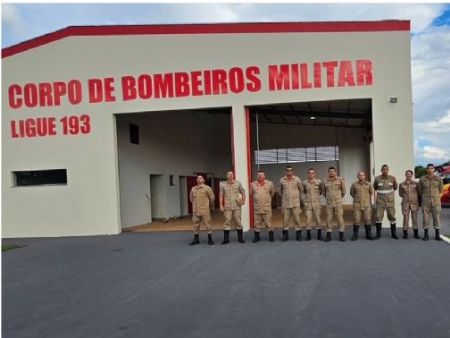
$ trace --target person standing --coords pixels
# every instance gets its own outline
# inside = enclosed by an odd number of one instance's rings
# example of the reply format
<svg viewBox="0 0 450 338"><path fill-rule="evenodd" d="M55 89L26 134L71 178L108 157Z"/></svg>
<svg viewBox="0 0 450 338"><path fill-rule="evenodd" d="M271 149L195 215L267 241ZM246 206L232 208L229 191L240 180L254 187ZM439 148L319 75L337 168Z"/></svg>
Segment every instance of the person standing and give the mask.
<svg viewBox="0 0 450 338"><path fill-rule="evenodd" d="M257 180L251 183L250 194L253 198L255 224L253 244L260 241L260 233L261 229L267 228L269 236L269 241L274 242L274 236L272 222L272 197L274 196L275 192L274 186L272 182L266 179L264 171L260 170L257 174Z"/></svg>
<svg viewBox="0 0 450 338"><path fill-rule="evenodd" d="M286 166L285 171L285 175L280 179L278 192L281 198L282 204L283 219L282 242L287 241L289 238L290 219L293 218L296 232L296 240L301 241L301 231L300 216L301 212L300 199L303 192L303 186L299 177L295 175L292 166ZM311 239L310 233L308 240Z"/></svg>
<svg viewBox="0 0 450 338"><path fill-rule="evenodd" d="M417 219L419 207L418 184L413 180L414 174L412 170L406 170L405 175L405 180L399 186L399 195L402 199L401 206L402 206L403 222L403 238L406 239L408 238L408 231L410 215L411 215L414 235L414 238L419 239Z"/></svg>
<svg viewBox="0 0 450 338"><path fill-rule="evenodd" d="M393 176L389 175L389 168L387 164L383 164L381 168L381 174L375 178L373 186L376 192L376 235L375 239L381 239L381 228L385 210L386 210L388 219L390 221L391 237L397 240L399 239L396 233L395 201L395 192L398 188L398 184L396 178Z"/></svg>
<svg viewBox="0 0 450 338"><path fill-rule="evenodd" d="M233 171L227 171L227 180L221 183L220 190L220 208L224 213L225 220L224 227L224 238L221 244L225 244L229 243L229 236L231 228L231 223L234 222L237 232L239 243L245 243L243 236L243 229L241 221L241 208L245 203L245 191L240 182L234 179L234 175Z"/></svg>
<svg viewBox="0 0 450 338"><path fill-rule="evenodd" d="M327 220L326 224L327 228L327 232L325 242L331 241L333 215L337 220L339 232L339 241L345 241L344 233L345 227L343 217L343 198L346 192L345 183L343 178L338 176L335 167L329 167L328 172L328 177L323 180L322 184L322 188L324 195L326 199L326 208Z"/></svg>
<svg viewBox="0 0 450 338"><path fill-rule="evenodd" d="M193 187L190 192L190 200L192 204L193 211L193 215L192 220L194 224L194 240L188 245L194 245L199 244L199 238L200 226L203 225L206 227L208 234L208 244L213 245L215 244L212 239L212 227L209 222L211 221L210 210L214 205L214 195L212 190L208 185L204 184L205 180L202 175L197 175L197 185Z"/></svg>
<svg viewBox="0 0 450 338"><path fill-rule="evenodd" d="M373 194L373 189L370 182L366 181L366 176L364 171L360 171L357 176L358 180L352 184L350 190L350 194L353 198L353 236L350 240L354 241L358 239L359 226L364 225L365 229L366 239L371 240L373 239L371 233L371 197Z"/></svg>
<svg viewBox="0 0 450 338"><path fill-rule="evenodd" d="M440 218L441 204L440 195L443 189L443 182L441 178L435 175L435 168L433 164L428 164L426 168L427 174L420 179L419 184L419 193L421 197L423 217L424 235L423 240L428 240L429 238L428 230L430 226L430 219L432 216L433 222L433 226L435 230L435 240L441 241L440 233Z"/></svg>
<svg viewBox="0 0 450 338"><path fill-rule="evenodd" d="M323 225L321 225L321 210L320 197L323 193L322 188L322 184L321 180L316 178L316 173L314 169L310 168L307 173L309 178L303 182L304 197L303 201L305 209L306 217L307 240L311 239L311 231L314 220L317 231L317 239L322 241L322 229Z"/></svg>

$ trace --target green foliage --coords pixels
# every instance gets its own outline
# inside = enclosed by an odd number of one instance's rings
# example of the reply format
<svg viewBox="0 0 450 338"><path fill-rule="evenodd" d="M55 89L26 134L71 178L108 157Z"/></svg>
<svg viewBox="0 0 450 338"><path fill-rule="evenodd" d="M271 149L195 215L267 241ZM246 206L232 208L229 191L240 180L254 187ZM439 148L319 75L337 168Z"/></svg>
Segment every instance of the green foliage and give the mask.
<svg viewBox="0 0 450 338"><path fill-rule="evenodd" d="M24 247L24 245L8 244L2 244L2 252L5 251L11 250L19 248Z"/></svg>
<svg viewBox="0 0 450 338"><path fill-rule="evenodd" d="M420 165L421 166L416 166L414 171L415 173L415 178L419 178L425 175L426 175L426 168Z"/></svg>

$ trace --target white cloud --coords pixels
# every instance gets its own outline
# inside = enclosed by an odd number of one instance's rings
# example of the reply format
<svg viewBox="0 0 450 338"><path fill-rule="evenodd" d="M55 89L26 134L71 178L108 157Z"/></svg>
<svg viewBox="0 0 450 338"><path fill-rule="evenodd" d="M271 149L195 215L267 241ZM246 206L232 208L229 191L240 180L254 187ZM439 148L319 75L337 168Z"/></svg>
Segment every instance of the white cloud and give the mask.
<svg viewBox="0 0 450 338"><path fill-rule="evenodd" d="M257 22L280 21L344 21L367 20L387 20L391 19L412 20L412 32L420 32L426 29L432 24L433 20L443 12L446 4L360 4L356 3L350 4L341 3L333 4L267 4L243 3L237 4L221 3L195 4L170 4L164 7L164 11L154 12L150 10L147 16L147 23L164 22L190 23L203 22Z"/></svg>
<svg viewBox="0 0 450 338"><path fill-rule="evenodd" d="M426 122L416 123L418 130L424 133L431 134L445 134L450 140L450 110L448 110L445 115L444 115L436 120L428 121Z"/></svg>
<svg viewBox="0 0 450 338"><path fill-rule="evenodd" d="M25 34L27 30L25 21L22 17L20 13L15 4L2 4L2 24L11 31L14 35L19 36Z"/></svg>
<svg viewBox="0 0 450 338"><path fill-rule="evenodd" d="M415 116L415 120L419 122L435 118L450 109L450 96L448 93L450 89L450 27L448 26L430 28L422 33L412 37L412 66L413 96Z"/></svg>
<svg viewBox="0 0 450 338"><path fill-rule="evenodd" d="M217 14L221 13L220 18L227 17L231 22L235 19L242 21L334 21L375 20L386 20L391 19L412 20L412 32L419 32L425 30L432 24L433 20L443 12L446 4L333 4L243 4L237 5L224 4L216 6L215 10L208 10L210 20L213 20ZM193 14L198 10L193 6L192 11L187 11L185 15Z"/></svg>
<svg viewBox="0 0 450 338"><path fill-rule="evenodd" d="M450 26L443 26L439 27L431 27L413 36L411 41L412 55L412 75L414 110L414 134L416 140L425 141L426 145L421 148L415 143L415 153L416 163L425 163L430 160L437 162L450 159L450 94L450 47Z"/></svg>
<svg viewBox="0 0 450 338"><path fill-rule="evenodd" d="M242 4L220 4L209 3L205 4L168 4L163 7L163 11L160 7L156 12L149 6L149 12L139 19L142 23L202 23L225 22L235 22L242 21L237 11L242 7L246 6Z"/></svg>
<svg viewBox="0 0 450 338"><path fill-rule="evenodd" d="M425 159L437 161L448 160L449 156L449 155L448 151L437 147L427 146L426 145L423 149L423 153L422 154Z"/></svg>
<svg viewBox="0 0 450 338"><path fill-rule="evenodd" d="M414 148L416 163L424 164L427 161L432 160L438 163L444 160L446 161L450 159L450 108L445 114L434 120L422 122L415 122L415 126L416 138L414 144Z"/></svg>

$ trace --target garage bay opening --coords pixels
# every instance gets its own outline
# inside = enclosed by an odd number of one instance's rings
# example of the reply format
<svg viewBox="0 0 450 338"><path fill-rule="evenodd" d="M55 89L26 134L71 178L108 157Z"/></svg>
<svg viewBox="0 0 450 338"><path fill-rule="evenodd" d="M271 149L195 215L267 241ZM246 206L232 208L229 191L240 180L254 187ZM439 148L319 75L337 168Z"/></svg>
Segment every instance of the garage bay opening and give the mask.
<svg viewBox="0 0 450 338"><path fill-rule="evenodd" d="M190 189L196 184L196 174L203 174L207 183L213 190L215 195L215 207L219 210L219 184L226 176L226 172L232 168L231 137L230 124L231 108L184 110L121 114L116 114L119 175L121 220L123 229L135 231L170 230L192 230L191 218L192 206L189 200ZM214 211L212 224L218 227L222 226L222 214Z"/></svg>
<svg viewBox="0 0 450 338"><path fill-rule="evenodd" d="M344 218L346 225L352 224L351 208L352 204L352 199L349 193L350 186L356 179L358 171L364 170L369 181L373 174L372 105L371 99L350 99L346 100L304 102L255 106L249 107L251 136L251 155L252 175L254 179L258 170L264 170L267 178L277 185L284 174L284 168L288 165L293 167L296 175L305 181L309 167L315 169L318 178L323 180L328 174L328 169L331 165L336 168L339 176L345 178L347 193L344 199ZM282 203L276 194L272 201L273 213L273 224L277 227L282 225L281 212L277 209ZM326 201L322 196L322 205Z"/></svg>

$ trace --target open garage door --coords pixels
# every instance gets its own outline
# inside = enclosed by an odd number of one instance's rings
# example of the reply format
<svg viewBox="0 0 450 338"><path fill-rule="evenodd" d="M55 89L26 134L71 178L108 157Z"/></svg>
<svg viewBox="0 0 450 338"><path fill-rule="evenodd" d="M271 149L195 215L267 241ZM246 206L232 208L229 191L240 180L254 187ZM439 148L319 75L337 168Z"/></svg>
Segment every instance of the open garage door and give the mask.
<svg viewBox="0 0 450 338"><path fill-rule="evenodd" d="M230 108L212 109L116 114L119 173L121 219L123 228L136 226L153 224L155 221L173 227L173 219L179 219L192 213L192 207L188 199L190 188L195 184L196 174L202 174L215 193L218 202L219 181L224 178L232 166L230 119ZM183 227L191 228L190 218L185 218ZM180 188L180 184L186 185Z"/></svg>
<svg viewBox="0 0 450 338"><path fill-rule="evenodd" d="M336 167L340 176L344 177L349 191L351 183L355 181L357 172L361 170L366 171L369 181L373 173L372 139L372 103L370 99L348 99L350 100L302 102L286 104L278 104L248 107L249 111L251 127L251 161L253 178L259 169L264 170L268 179L277 185L286 165L292 166L297 174L303 181L306 177L308 168L316 169L317 177L321 179L327 176L327 172L330 165ZM344 201L347 216L346 221L351 223L351 208L352 200L347 190ZM280 203L275 196L273 203L274 208ZM274 220L280 217L274 209Z"/></svg>

